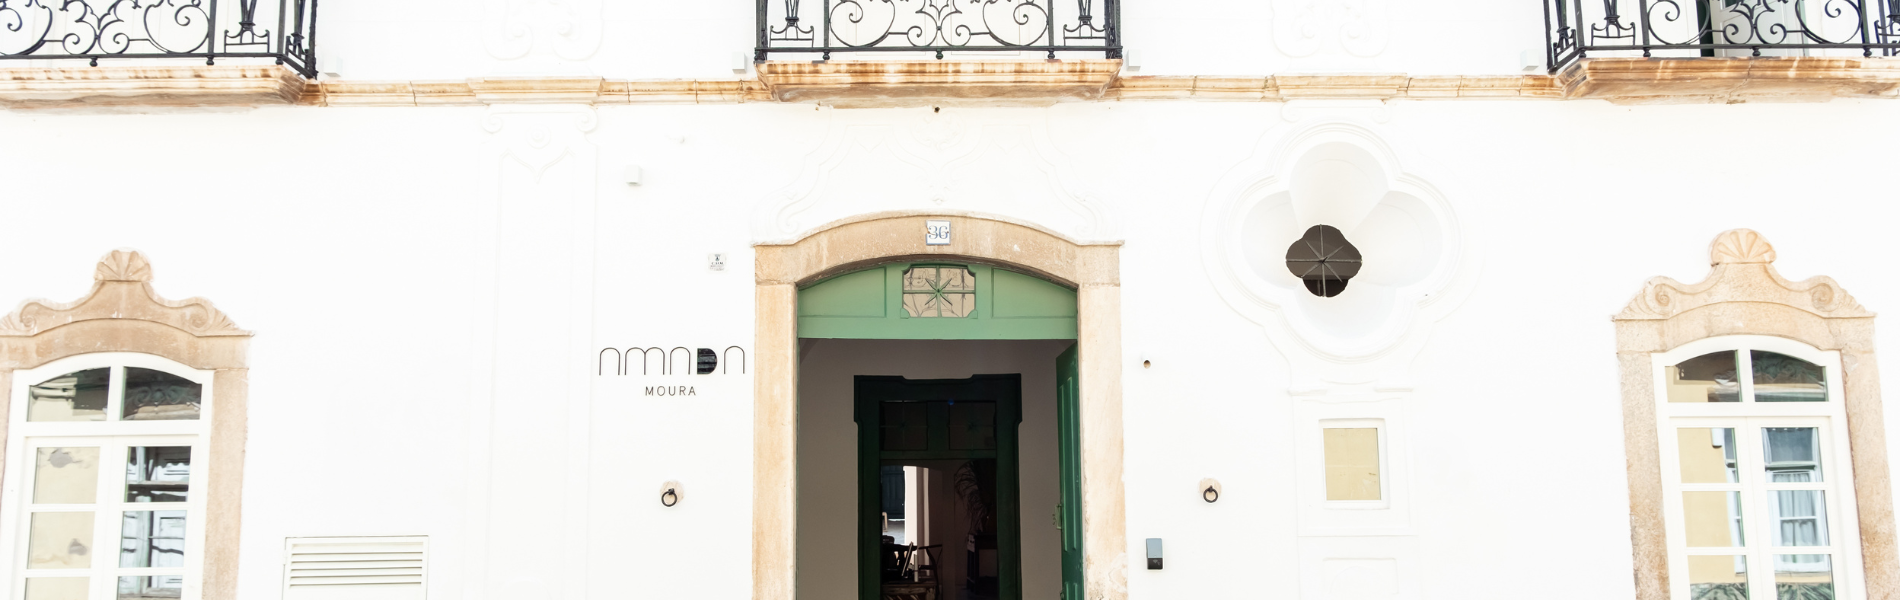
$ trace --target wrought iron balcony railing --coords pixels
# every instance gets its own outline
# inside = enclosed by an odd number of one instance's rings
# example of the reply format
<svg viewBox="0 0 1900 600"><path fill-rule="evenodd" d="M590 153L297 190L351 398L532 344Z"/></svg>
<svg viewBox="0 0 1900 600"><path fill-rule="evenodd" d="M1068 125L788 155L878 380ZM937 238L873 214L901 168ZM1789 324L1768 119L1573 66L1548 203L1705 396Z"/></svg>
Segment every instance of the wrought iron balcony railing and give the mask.
<svg viewBox="0 0 1900 600"><path fill-rule="evenodd" d="M801 13L801 0L757 0L758 31L755 58L763 62L772 53L816 53L828 61L833 53L890 52L933 52L939 60L948 52L983 51L1043 52L1052 60L1060 52L1100 53L1104 58L1121 58L1118 0L822 0L815 6L818 14Z"/></svg>
<svg viewBox="0 0 1900 600"><path fill-rule="evenodd" d="M1900 53L1900 0L1544 0L1548 65L1553 73L1588 54L1653 57L1736 56L1894 56Z"/></svg>
<svg viewBox="0 0 1900 600"><path fill-rule="evenodd" d="M102 59L158 58L195 58L212 65L219 58L266 58L290 67L307 78L316 78L315 49L317 0L19 0L0 0L0 59L28 60L51 59L84 59L97 67Z"/></svg>

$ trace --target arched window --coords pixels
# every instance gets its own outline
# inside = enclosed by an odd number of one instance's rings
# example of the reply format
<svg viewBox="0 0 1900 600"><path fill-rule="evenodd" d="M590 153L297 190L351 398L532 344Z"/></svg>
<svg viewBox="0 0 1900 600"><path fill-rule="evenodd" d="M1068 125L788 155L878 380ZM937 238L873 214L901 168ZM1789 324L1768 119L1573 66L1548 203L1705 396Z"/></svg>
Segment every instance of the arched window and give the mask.
<svg viewBox="0 0 1900 600"><path fill-rule="evenodd" d="M250 336L204 299L165 300L152 291L150 267L137 252L115 251L99 262L92 293L70 304L28 300L18 311L0 317L0 416L5 445L0 465L0 598L31 600L179 599L234 598L238 562L246 398L246 347Z"/></svg>
<svg viewBox="0 0 1900 600"><path fill-rule="evenodd" d="M1893 534L1894 519L1874 343L1874 316L1828 276L1791 282L1775 270L1776 249L1753 230L1731 230L1718 235L1710 248L1711 274L1695 284L1657 276L1614 318L1621 383L1635 580L1637 600L1676 600L1890 598L1900 594L1900 563Z"/></svg>
<svg viewBox="0 0 1900 600"><path fill-rule="evenodd" d="M1760 598L1833 598L1846 571L1860 563L1852 493L1852 477L1838 353L1823 352L1785 338L1743 335L1704 339L1656 356L1657 416L1670 555L1670 579L1674 597L1695 599Z"/></svg>
<svg viewBox="0 0 1900 600"><path fill-rule="evenodd" d="M3 503L14 508L0 518L12 538L6 547L22 553L7 561L21 567L10 597L37 600L99 597L87 590L116 589L115 598L179 598L199 569L198 554L204 543L204 489L195 483L208 452L207 417L211 409L212 374L147 354L103 353L76 356L15 373L12 397L25 399L11 408L8 472L18 474Z"/></svg>

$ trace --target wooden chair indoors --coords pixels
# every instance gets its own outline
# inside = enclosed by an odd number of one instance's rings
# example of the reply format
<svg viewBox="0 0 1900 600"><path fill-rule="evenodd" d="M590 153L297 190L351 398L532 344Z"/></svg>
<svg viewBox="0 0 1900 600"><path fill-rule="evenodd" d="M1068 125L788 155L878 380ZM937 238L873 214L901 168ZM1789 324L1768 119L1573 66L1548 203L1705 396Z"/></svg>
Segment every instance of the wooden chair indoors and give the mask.
<svg viewBox="0 0 1900 600"><path fill-rule="evenodd" d="M886 553L887 559L896 559L901 568L895 579L886 578L882 583L881 600L937 600L939 596L939 585L936 575L936 558L941 549L941 545L922 547L907 545Z"/></svg>

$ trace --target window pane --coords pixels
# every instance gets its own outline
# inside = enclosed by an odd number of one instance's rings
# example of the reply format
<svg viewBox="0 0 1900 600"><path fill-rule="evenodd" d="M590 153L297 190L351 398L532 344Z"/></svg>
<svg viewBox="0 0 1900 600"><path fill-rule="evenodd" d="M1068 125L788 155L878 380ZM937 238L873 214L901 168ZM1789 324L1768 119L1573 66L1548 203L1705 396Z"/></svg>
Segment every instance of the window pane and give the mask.
<svg viewBox="0 0 1900 600"><path fill-rule="evenodd" d="M1769 524L1774 546L1827 546L1829 542L1823 491L1817 490L1801 490L1797 491L1768 491L1768 511L1774 520Z"/></svg>
<svg viewBox="0 0 1900 600"><path fill-rule="evenodd" d="M946 317L959 318L968 317L975 309L975 275L966 268L953 266L919 266L907 269L903 275L902 305L910 317L926 318L931 317Z"/></svg>
<svg viewBox="0 0 1900 600"><path fill-rule="evenodd" d="M202 385L162 371L132 367L127 367L126 372L123 418L127 420L194 420L199 418L201 399Z"/></svg>
<svg viewBox="0 0 1900 600"><path fill-rule="evenodd" d="M1776 353L1756 350L1751 352L1755 402L1815 402L1827 400L1824 371L1821 367L1802 360Z"/></svg>
<svg viewBox="0 0 1900 600"><path fill-rule="evenodd" d="M958 402L949 404L949 447L953 450L992 450L997 448L996 431L996 404L992 402Z"/></svg>
<svg viewBox="0 0 1900 600"><path fill-rule="evenodd" d="M1738 473L1736 434L1734 428L1678 428L1678 450L1682 483L1736 483L1740 481Z"/></svg>
<svg viewBox="0 0 1900 600"><path fill-rule="evenodd" d="M1683 493L1683 500L1687 545L1693 547L1739 547L1744 545L1739 492L1715 491L1692 491Z"/></svg>
<svg viewBox="0 0 1900 600"><path fill-rule="evenodd" d="M186 520L186 511L128 511L123 514L121 553L118 566L128 568L159 567L184 567Z"/></svg>
<svg viewBox="0 0 1900 600"><path fill-rule="evenodd" d="M27 415L27 421L101 421L105 419L110 368L96 368L63 375L29 387Z"/></svg>
<svg viewBox="0 0 1900 600"><path fill-rule="evenodd" d="M97 502L98 468L100 449L96 447L75 448L38 448L36 455L33 495L33 504L88 504Z"/></svg>
<svg viewBox="0 0 1900 600"><path fill-rule="evenodd" d="M182 502L187 501L191 448L183 446L166 446L162 447L128 447L126 502Z"/></svg>
<svg viewBox="0 0 1900 600"><path fill-rule="evenodd" d="M1382 500L1379 453L1378 428L1325 428L1323 434L1327 500Z"/></svg>
<svg viewBox="0 0 1900 600"><path fill-rule="evenodd" d="M91 564L94 512L41 512L32 514L27 557L27 569L66 569L89 568Z"/></svg>
<svg viewBox="0 0 1900 600"><path fill-rule="evenodd" d="M1790 428L1780 427L1763 428L1763 450L1767 480L1771 482L1821 482L1823 474L1819 458L1819 437L1817 428L1809 427Z"/></svg>
<svg viewBox="0 0 1900 600"><path fill-rule="evenodd" d="M87 600L88 585L89 579L81 577L54 577L50 578L30 578L26 580L25 600Z"/></svg>
<svg viewBox="0 0 1900 600"><path fill-rule="evenodd" d="M928 428L926 403L918 402L881 402L881 446L883 450L901 451L924 450L928 449Z"/></svg>
<svg viewBox="0 0 1900 600"><path fill-rule="evenodd" d="M1724 351L1700 356L1666 368L1668 402L1738 402L1740 398L1740 385L1737 375L1737 351Z"/></svg>
<svg viewBox="0 0 1900 600"><path fill-rule="evenodd" d="M1830 556L1826 555L1775 555L1775 580L1777 597L1781 599L1798 600L1832 600L1834 596Z"/></svg>
<svg viewBox="0 0 1900 600"><path fill-rule="evenodd" d="M1744 600L1748 598L1746 561L1745 556L1688 556L1690 591L1691 600Z"/></svg>
<svg viewBox="0 0 1900 600"><path fill-rule="evenodd" d="M183 575L161 575L159 576L142 576L122 577L118 578L118 600L176 599L182 597Z"/></svg>

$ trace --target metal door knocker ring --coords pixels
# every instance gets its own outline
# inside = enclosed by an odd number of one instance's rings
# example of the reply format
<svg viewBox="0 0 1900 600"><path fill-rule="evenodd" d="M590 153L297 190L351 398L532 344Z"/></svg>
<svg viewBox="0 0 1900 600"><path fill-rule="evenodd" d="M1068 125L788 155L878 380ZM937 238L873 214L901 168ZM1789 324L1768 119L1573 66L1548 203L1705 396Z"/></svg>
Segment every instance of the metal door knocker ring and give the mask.
<svg viewBox="0 0 1900 600"><path fill-rule="evenodd" d="M678 495L674 489L669 488L662 493L660 498L663 506L668 507L673 507L678 503L679 499Z"/></svg>
<svg viewBox="0 0 1900 600"><path fill-rule="evenodd" d="M1217 502L1220 498L1224 489L1219 481L1213 478L1207 478L1200 481L1198 485L1202 499L1207 503L1212 504Z"/></svg>

